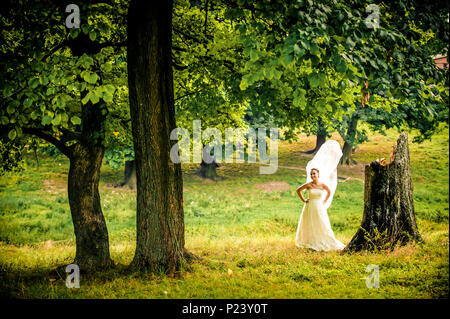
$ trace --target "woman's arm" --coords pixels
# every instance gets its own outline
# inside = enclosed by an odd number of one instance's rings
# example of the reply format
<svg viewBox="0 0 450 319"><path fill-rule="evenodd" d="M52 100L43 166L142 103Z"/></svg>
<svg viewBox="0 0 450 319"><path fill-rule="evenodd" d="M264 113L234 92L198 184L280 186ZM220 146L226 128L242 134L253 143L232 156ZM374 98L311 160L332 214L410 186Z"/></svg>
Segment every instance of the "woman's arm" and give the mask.
<svg viewBox="0 0 450 319"><path fill-rule="evenodd" d="M327 185L323 184L323 188L327 193L327 194L323 202L323 204L325 204L329 198L331 193L330 194L330 190Z"/></svg>
<svg viewBox="0 0 450 319"><path fill-rule="evenodd" d="M310 200L308 199L305 200L301 192L307 188L308 183L304 183L306 184L301 185L296 191L301 200L306 203Z"/></svg>

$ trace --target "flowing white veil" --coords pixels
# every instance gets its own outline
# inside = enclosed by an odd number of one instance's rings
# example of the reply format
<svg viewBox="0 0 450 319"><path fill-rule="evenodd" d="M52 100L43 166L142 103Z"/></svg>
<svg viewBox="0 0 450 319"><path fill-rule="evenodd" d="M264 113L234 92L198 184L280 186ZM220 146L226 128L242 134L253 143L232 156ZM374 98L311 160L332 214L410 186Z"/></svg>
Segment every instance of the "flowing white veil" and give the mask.
<svg viewBox="0 0 450 319"><path fill-rule="evenodd" d="M330 196L324 206L326 210L331 204L337 185L337 168L339 161L342 156L342 152L340 146L338 142L334 140L328 140L322 145L312 160L308 162L306 167L307 177L307 183L312 181L310 176L310 172L312 168L317 168L319 171L319 181L325 184L329 187L330 191Z"/></svg>

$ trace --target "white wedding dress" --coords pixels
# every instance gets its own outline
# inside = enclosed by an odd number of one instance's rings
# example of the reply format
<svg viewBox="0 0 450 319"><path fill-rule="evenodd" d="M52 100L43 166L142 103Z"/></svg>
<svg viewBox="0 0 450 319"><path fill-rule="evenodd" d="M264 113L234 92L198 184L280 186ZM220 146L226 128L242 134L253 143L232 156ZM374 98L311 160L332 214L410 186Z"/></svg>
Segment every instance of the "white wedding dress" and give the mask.
<svg viewBox="0 0 450 319"><path fill-rule="evenodd" d="M308 164L306 168L307 172L307 182L311 182L310 172L313 167L319 169L319 181L327 185L330 190L330 197L324 205L323 201L327 192L320 189L307 189L309 201L303 207L296 233L295 246L302 248L309 248L320 251L341 250L346 246L343 243L336 239L330 225L327 209L331 204L337 184L337 166L342 155L339 143L333 140L327 140L321 147L314 157Z"/></svg>
<svg viewBox="0 0 450 319"><path fill-rule="evenodd" d="M321 251L338 250L342 250L345 246L343 243L336 239L332 230L331 227L327 212L323 204L325 191L318 189L308 189L309 202L306 203L303 208L297 230L296 239L295 243L297 247L308 248Z"/></svg>

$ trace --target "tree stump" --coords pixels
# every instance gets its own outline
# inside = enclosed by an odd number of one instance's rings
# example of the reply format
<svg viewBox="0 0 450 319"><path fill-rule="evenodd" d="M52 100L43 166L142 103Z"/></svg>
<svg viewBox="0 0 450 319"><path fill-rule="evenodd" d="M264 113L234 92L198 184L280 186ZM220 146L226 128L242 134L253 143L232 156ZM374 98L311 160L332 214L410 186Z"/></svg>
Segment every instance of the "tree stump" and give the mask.
<svg viewBox="0 0 450 319"><path fill-rule="evenodd" d="M364 210L362 222L360 228L345 249L347 251L371 250L377 249L392 249L398 244L402 245L411 240L418 242L422 241L417 228L413 198L413 187L410 168L410 162L408 142L408 137L406 133L402 133L397 142L397 146L393 161L384 166L377 161L371 163L365 167L364 206Z"/></svg>

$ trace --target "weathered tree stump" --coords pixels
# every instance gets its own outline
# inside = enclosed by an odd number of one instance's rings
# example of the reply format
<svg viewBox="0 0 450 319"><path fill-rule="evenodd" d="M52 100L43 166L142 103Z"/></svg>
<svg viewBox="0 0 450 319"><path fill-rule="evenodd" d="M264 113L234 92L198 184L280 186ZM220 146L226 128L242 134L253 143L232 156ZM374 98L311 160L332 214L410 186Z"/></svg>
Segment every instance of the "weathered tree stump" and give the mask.
<svg viewBox="0 0 450 319"><path fill-rule="evenodd" d="M402 133L397 142L397 147L393 161L384 166L377 161L371 163L365 167L364 211L362 222L360 228L345 249L345 251L354 251L380 249L393 249L397 244L402 245L412 240L418 242L422 241L417 228L413 198L413 186L411 177L408 138L406 133Z"/></svg>

